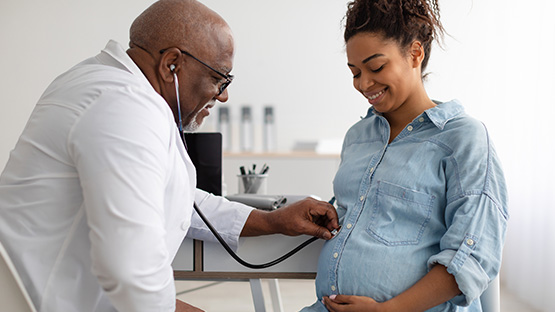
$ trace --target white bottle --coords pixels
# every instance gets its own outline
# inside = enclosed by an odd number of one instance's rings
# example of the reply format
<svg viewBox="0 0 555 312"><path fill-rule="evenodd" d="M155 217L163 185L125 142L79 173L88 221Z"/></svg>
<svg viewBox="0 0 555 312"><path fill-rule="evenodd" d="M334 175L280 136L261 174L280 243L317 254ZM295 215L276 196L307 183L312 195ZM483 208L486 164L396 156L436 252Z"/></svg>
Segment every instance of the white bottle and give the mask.
<svg viewBox="0 0 555 312"><path fill-rule="evenodd" d="M274 110L272 106L265 106L264 109L264 115L263 126L264 131L263 144L265 152L275 152L275 127Z"/></svg>
<svg viewBox="0 0 555 312"><path fill-rule="evenodd" d="M244 152L252 152L254 147L254 133L252 116L251 111L251 106L243 106L241 109L241 150Z"/></svg>
<svg viewBox="0 0 555 312"><path fill-rule="evenodd" d="M222 135L222 149L225 153L231 151L232 147L231 140L232 142L232 136L230 119L230 115L229 108L225 106L219 106L218 126L218 130Z"/></svg>

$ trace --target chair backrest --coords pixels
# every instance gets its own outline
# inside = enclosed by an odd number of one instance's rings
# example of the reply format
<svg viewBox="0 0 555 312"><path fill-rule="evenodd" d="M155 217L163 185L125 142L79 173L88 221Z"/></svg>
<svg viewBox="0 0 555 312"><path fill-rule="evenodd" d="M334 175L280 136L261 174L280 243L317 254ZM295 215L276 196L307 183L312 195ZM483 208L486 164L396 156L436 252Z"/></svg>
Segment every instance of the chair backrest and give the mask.
<svg viewBox="0 0 555 312"><path fill-rule="evenodd" d="M6 250L0 242L0 304L2 308L2 311L6 311L37 312L14 266Z"/></svg>
<svg viewBox="0 0 555 312"><path fill-rule="evenodd" d="M481 303L483 312L500 312L500 294L499 275L493 280L492 280L488 287L482 294L480 298Z"/></svg>

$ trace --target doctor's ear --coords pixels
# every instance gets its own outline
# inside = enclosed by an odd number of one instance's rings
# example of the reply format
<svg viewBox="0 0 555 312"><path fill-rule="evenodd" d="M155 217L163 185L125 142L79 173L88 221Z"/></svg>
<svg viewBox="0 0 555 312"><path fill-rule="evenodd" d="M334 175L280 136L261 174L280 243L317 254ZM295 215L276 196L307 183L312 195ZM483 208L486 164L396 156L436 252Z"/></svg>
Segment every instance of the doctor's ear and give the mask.
<svg viewBox="0 0 555 312"><path fill-rule="evenodd" d="M161 51L161 56L160 60L158 64L157 70L162 79L167 82L170 83L174 81L174 74L180 70L181 62L183 57L179 49L175 48L170 48Z"/></svg>

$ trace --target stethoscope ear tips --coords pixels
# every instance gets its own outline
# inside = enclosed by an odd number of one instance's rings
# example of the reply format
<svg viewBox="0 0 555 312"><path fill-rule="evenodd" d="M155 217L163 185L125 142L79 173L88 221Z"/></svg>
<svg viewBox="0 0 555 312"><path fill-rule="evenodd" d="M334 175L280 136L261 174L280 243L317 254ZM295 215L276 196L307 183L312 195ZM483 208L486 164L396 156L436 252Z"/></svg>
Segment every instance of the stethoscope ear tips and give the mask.
<svg viewBox="0 0 555 312"><path fill-rule="evenodd" d="M170 67L169 67L172 72L175 70L176 66L173 64L171 64Z"/></svg>

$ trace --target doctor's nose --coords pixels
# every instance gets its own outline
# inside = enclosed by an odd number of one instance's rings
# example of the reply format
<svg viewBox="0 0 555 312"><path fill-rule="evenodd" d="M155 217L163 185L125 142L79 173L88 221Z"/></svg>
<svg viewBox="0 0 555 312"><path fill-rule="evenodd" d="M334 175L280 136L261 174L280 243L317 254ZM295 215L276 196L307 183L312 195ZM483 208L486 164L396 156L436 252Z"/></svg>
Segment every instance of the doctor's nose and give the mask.
<svg viewBox="0 0 555 312"><path fill-rule="evenodd" d="M214 98L220 102L222 102L222 103L226 102L229 98L228 90L226 89L224 89L222 93L215 96Z"/></svg>

